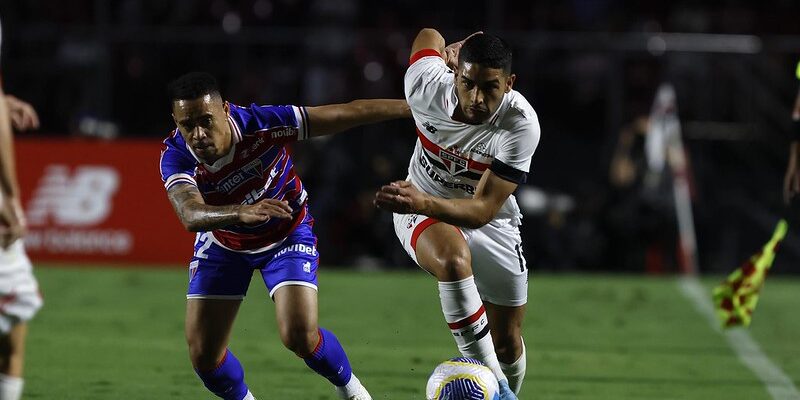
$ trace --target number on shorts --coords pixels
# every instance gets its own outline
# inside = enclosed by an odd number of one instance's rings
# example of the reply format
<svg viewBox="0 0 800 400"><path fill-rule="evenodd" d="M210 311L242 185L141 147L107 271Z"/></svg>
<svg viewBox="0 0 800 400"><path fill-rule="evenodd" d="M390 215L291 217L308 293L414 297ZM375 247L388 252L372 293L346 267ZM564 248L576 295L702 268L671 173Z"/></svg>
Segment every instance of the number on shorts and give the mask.
<svg viewBox="0 0 800 400"><path fill-rule="evenodd" d="M197 250L194 255L194 256L198 258L206 259L209 257L204 253L210 247L213 242L211 241L207 232L197 233L195 244L199 243L203 243Z"/></svg>

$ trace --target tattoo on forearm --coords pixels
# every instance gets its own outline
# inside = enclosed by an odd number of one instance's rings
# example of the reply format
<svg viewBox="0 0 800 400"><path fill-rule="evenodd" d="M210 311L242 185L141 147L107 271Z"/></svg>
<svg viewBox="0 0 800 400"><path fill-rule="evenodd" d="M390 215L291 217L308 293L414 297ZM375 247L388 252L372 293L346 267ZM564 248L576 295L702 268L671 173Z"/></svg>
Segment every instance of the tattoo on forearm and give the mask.
<svg viewBox="0 0 800 400"><path fill-rule="evenodd" d="M205 204L200 193L194 186L184 184L173 187L169 190L168 196L180 220L189 230L196 231L204 231L216 229L235 224L238 222L238 213L239 205L219 206L210 206Z"/></svg>

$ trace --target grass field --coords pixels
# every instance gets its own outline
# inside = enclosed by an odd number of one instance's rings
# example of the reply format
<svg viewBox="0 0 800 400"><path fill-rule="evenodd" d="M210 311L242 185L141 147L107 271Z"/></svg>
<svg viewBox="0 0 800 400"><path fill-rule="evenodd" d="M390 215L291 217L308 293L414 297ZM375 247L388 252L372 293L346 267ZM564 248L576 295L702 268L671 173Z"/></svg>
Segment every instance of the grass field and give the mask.
<svg viewBox="0 0 800 400"><path fill-rule="evenodd" d="M675 279L633 276L533 274L526 330L529 353L528 373L521 399L741 399L771 399L760 380L739 362L727 343L679 292ZM186 274L183 270L84 269L42 266L36 270L45 298L45 307L31 325L26 370L26 399L212 399L190 367L183 338L183 315ZM344 344L356 372L377 399L421 399L428 374L438 362L458 354L441 316L434 281L422 272L394 273L341 272L323 269L320 276L321 324L335 332ZM236 325L231 347L245 367L247 382L259 399L335 399L328 383L308 370L303 362L281 346L275 327L273 308L259 279L254 279ZM766 354L797 384L800 380L800 320L797 313L800 302L800 280L770 276L750 332ZM703 281L710 286L716 279Z"/></svg>

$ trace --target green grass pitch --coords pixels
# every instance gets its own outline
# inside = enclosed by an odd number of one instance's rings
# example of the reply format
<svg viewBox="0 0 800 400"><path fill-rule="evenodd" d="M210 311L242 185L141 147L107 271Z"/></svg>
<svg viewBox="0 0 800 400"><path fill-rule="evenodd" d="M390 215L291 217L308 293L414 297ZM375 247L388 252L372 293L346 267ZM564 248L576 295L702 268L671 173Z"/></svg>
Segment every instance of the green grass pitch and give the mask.
<svg viewBox="0 0 800 400"><path fill-rule="evenodd" d="M761 381L740 363L725 341L679 292L674 278L662 277L591 275L544 275L532 274L529 306L525 329L529 353L527 378L520 399L615 399L770 399ZM26 399L213 399L191 370L183 337L183 313L187 272L183 270L78 268L43 266L36 269L45 298L45 307L31 324L26 363ZM420 270L403 273L376 273L344 272L322 268L320 275L320 322L340 337L356 372L377 399L423 399L426 377L438 362L458 354L440 312L435 282ZM275 327L273 307L258 275L253 280L236 325L231 347L244 366L249 387L259 399L335 399L327 382L307 369L303 362L281 346ZM765 352L797 384L800 380L800 320L796 311L800 305L800 280L771 275L758 307L750 332ZM708 287L718 279L704 280Z"/></svg>

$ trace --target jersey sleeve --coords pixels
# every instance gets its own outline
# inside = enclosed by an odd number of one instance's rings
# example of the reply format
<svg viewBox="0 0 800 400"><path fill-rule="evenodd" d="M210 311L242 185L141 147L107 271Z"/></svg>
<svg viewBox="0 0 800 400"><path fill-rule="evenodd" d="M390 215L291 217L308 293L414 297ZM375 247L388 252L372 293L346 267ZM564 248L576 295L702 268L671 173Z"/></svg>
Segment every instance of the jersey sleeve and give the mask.
<svg viewBox="0 0 800 400"><path fill-rule="evenodd" d="M266 138L275 144L284 144L308 139L310 127L308 123L308 115L305 107L301 107L289 105L273 106L274 105L260 106L254 104L250 106L250 118L245 125L246 133L258 133L267 132Z"/></svg>
<svg viewBox="0 0 800 400"><path fill-rule="evenodd" d="M194 176L195 176L196 162L185 147L181 148L182 144L176 138L179 134L176 132L173 136L165 140L162 149L160 161L160 172L162 181L167 191L179 184L188 184L193 186L197 186Z"/></svg>
<svg viewBox="0 0 800 400"><path fill-rule="evenodd" d="M499 145L498 151L490 167L493 173L506 180L519 184L525 183L529 172L533 155L538 145L540 137L540 129L538 120L534 119L524 119L520 121L510 130L501 135Z"/></svg>
<svg viewBox="0 0 800 400"><path fill-rule="evenodd" d="M441 90L443 85L448 85L453 83L454 75L452 71L448 68L440 55L436 50L430 49L422 49L410 57L410 65L407 70L404 79L404 91L407 102L413 111L418 112L424 112L434 106L434 101L441 101Z"/></svg>

